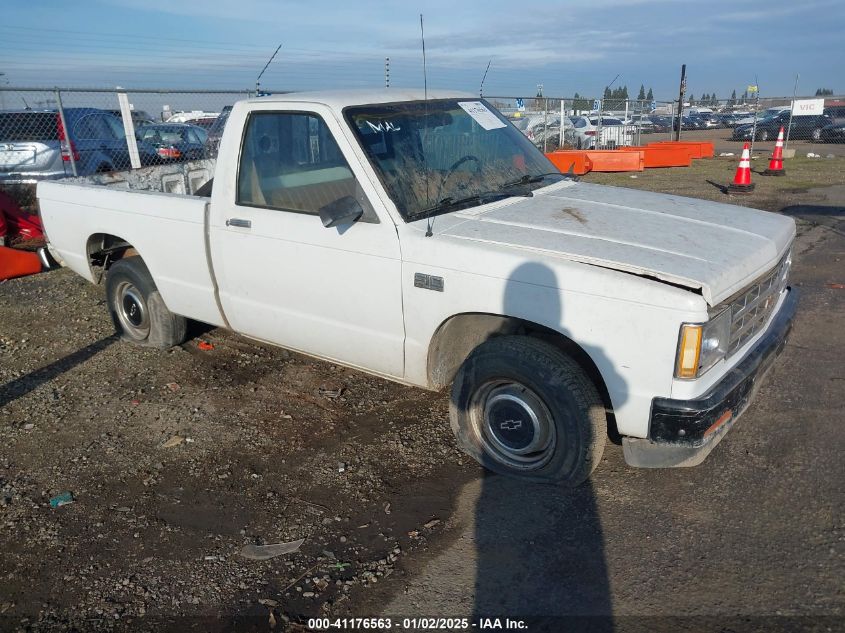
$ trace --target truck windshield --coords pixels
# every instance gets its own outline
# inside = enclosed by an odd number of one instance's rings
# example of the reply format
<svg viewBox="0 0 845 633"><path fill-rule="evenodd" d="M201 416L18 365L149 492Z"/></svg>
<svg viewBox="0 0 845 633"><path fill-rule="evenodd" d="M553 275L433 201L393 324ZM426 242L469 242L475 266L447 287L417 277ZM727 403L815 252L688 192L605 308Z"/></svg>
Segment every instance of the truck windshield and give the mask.
<svg viewBox="0 0 845 633"><path fill-rule="evenodd" d="M515 195L531 195L533 189L558 181L564 177L537 148L486 101L467 99L440 99L349 107L345 114L361 145L404 219L411 221Z"/></svg>

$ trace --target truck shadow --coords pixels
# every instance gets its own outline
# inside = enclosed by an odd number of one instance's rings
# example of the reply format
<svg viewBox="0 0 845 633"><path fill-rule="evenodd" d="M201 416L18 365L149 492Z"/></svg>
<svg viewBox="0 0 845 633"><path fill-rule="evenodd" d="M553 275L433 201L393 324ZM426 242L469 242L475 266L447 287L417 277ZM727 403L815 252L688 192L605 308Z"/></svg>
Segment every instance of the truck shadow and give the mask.
<svg viewBox="0 0 845 633"><path fill-rule="evenodd" d="M843 231L843 219L845 219L845 206L833 205L814 205L798 204L784 207L780 209L779 213L795 218L799 219L813 226L822 226L840 235L845 235L845 231Z"/></svg>
<svg viewBox="0 0 845 633"><path fill-rule="evenodd" d="M103 350L119 340L119 335L113 334L88 345L45 366L0 386L0 408L27 394L88 360Z"/></svg>
<svg viewBox="0 0 845 633"><path fill-rule="evenodd" d="M500 618L504 628L506 619L524 619L529 631L610 631L614 629L613 612L600 516L592 483L588 481L575 488L567 488L561 485L539 484L486 473L475 509L475 546L477 558L474 604L474 619ZM546 291L560 286L553 270L541 263L526 263L513 271L505 289L503 314L518 315L540 310L547 323L566 333L559 293ZM628 399L625 380L614 373L601 348L583 347L595 364L604 367L604 379L616 385L614 391L617 406ZM614 436L616 426L609 414L609 433ZM610 412L609 395L603 394Z"/></svg>

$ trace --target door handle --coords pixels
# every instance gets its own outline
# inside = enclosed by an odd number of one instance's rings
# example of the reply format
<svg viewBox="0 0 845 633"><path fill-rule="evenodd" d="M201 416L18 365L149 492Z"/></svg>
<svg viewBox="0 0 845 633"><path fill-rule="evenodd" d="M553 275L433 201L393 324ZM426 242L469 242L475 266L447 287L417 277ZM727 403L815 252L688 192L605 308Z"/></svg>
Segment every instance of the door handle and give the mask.
<svg viewBox="0 0 845 633"><path fill-rule="evenodd" d="M242 228L251 228L251 222L250 220L235 218L231 218L226 220L226 226L232 226Z"/></svg>

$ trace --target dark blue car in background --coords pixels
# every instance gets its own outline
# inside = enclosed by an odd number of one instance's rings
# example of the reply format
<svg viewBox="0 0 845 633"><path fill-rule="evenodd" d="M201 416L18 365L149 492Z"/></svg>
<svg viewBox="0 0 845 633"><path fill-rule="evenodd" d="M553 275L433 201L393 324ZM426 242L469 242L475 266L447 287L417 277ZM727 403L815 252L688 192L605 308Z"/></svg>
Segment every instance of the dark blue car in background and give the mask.
<svg viewBox="0 0 845 633"><path fill-rule="evenodd" d="M41 180L72 176L71 155L76 165L77 175L82 176L102 172L126 170L130 168L129 153L122 121L106 111L93 108L72 108L64 108L66 131L57 110L22 110L0 111L0 183L11 184L34 183ZM152 164L157 159L155 149L142 142L137 143L142 166Z"/></svg>

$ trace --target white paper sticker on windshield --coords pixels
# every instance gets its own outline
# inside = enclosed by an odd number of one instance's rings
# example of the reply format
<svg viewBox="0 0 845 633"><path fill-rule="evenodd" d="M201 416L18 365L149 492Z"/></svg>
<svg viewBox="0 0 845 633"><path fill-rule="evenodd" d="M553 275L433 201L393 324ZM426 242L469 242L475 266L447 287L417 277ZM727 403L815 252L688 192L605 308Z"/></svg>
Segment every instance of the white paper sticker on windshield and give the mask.
<svg viewBox="0 0 845 633"><path fill-rule="evenodd" d="M506 127L506 124L503 122L480 101L473 101L471 102L458 102L458 105L464 110L480 125L486 130L491 130Z"/></svg>

